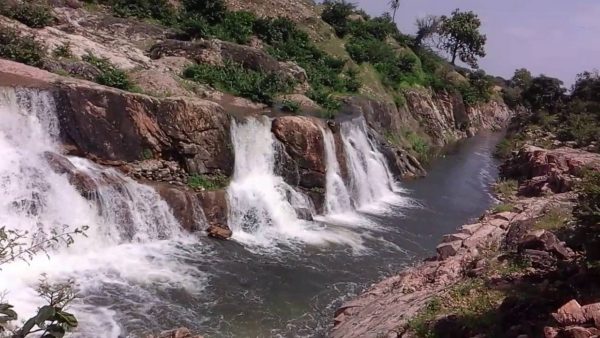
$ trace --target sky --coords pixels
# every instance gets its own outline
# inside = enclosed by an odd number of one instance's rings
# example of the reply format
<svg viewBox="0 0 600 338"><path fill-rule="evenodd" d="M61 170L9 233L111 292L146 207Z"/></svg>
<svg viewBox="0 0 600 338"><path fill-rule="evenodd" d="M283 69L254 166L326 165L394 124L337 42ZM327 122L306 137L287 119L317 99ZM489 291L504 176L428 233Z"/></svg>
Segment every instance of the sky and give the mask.
<svg viewBox="0 0 600 338"><path fill-rule="evenodd" d="M542 74L559 78L569 87L574 82L576 74L586 70L600 69L600 0L594 0L412 0L401 0L396 20L401 31L405 33L414 33L416 18L432 14L437 15L450 14L454 9L471 10L477 13L482 21L482 32L487 35L486 57L480 60L480 67L490 74L510 78L515 69L525 67L535 75ZM388 0L353 0L357 5L372 15L378 15L388 10Z"/></svg>

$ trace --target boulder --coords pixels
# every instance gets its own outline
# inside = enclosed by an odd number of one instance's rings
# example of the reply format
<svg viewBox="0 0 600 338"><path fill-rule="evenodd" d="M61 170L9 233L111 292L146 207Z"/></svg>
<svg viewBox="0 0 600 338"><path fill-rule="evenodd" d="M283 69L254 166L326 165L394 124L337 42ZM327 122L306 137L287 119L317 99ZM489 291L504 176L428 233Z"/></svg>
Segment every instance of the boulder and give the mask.
<svg viewBox="0 0 600 338"><path fill-rule="evenodd" d="M448 258L457 254L462 245L462 241L458 240L460 241L458 241L443 243L437 246L436 249L438 255L438 259L440 260L444 260Z"/></svg>
<svg viewBox="0 0 600 338"><path fill-rule="evenodd" d="M465 233L455 233L453 234L448 234L444 235L442 239L442 243L445 243L457 241L463 241L470 237L470 235Z"/></svg>
<svg viewBox="0 0 600 338"><path fill-rule="evenodd" d="M186 328L182 327L177 329L161 332L160 334L156 335L150 335L145 338L204 338L200 335L196 335L192 334L190 330Z"/></svg>
<svg viewBox="0 0 600 338"><path fill-rule="evenodd" d="M529 231L520 242L518 246L519 250L529 249L540 250L552 253L558 258L564 260L572 258L574 254L572 250L567 247L551 232L544 230Z"/></svg>
<svg viewBox="0 0 600 338"><path fill-rule="evenodd" d="M562 330L560 336L560 337L569 338L583 338L598 337L596 330L592 328L586 328L578 326L571 326L573 327L568 327Z"/></svg>
<svg viewBox="0 0 600 338"><path fill-rule="evenodd" d="M170 207L175 217L179 222L183 228L189 231L195 231L199 230L204 218L201 209L202 208L197 199L194 192L185 187L181 187L159 182L144 182L153 187L161 197Z"/></svg>
<svg viewBox="0 0 600 338"><path fill-rule="evenodd" d="M562 306L558 309L556 313L552 313L552 317L562 326L577 325L586 323L586 318L582 307L577 301L573 299Z"/></svg>
<svg viewBox="0 0 600 338"><path fill-rule="evenodd" d="M600 329L600 301L599 303L595 303L586 305L582 307L584 314L585 317L588 322L594 323L595 326Z"/></svg>
<svg viewBox="0 0 600 338"><path fill-rule="evenodd" d="M480 223L476 223L474 224L470 224L464 225L460 228L460 232L463 233L470 235L473 235L477 230L483 226L484 225Z"/></svg>
<svg viewBox="0 0 600 338"><path fill-rule="evenodd" d="M226 240L232 237L232 232L227 226L217 225L210 225L208 229L206 230L209 236L217 239Z"/></svg>
<svg viewBox="0 0 600 338"><path fill-rule="evenodd" d="M210 191L203 191L196 194L205 217L208 223L212 225L218 225L223 228L227 228L228 202L227 191L223 189Z"/></svg>
<svg viewBox="0 0 600 338"><path fill-rule="evenodd" d="M47 151L42 154L43 156L52 170L57 173L67 175L69 181L77 190L81 195L88 199L93 198L98 188L96 181L85 173L80 171L65 157L59 154Z"/></svg>

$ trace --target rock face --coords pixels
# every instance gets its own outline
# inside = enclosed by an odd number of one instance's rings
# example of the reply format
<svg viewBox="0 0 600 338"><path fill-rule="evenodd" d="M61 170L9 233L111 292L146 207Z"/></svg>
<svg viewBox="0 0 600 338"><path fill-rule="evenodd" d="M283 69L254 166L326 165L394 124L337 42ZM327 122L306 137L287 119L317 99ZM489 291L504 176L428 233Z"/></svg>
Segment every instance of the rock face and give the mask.
<svg viewBox="0 0 600 338"><path fill-rule="evenodd" d="M501 171L504 176L516 178L524 182L520 185L519 194L526 196L538 196L544 193L549 192L560 193L572 190L576 178L586 167L595 170L600 170L600 154L587 152L582 150L570 148L560 148L552 150L548 150L530 145L526 145L520 151L501 167Z"/></svg>
<svg viewBox="0 0 600 338"><path fill-rule="evenodd" d="M561 194L542 199L527 199L520 201L515 209L520 211L484 215L477 223L464 225L454 234L447 235L437 249L437 257L428 260L395 276L386 279L372 286L357 298L342 305L336 312L331 337L366 337L370 338L381 337L412 337L406 330L407 321L412 318L434 297L443 293L447 288L461 280L466 275L476 275L481 268L479 263L485 263L490 259L483 257L481 253L491 247L499 247L503 244L512 228L542 215L548 206L571 199L572 194ZM542 252L551 255L556 251L556 245L561 245L558 240L548 239L544 233L534 238L545 238L542 245L521 232L516 241L526 243L537 243L531 247L536 247ZM442 327L448 320L438 320L435 329Z"/></svg>

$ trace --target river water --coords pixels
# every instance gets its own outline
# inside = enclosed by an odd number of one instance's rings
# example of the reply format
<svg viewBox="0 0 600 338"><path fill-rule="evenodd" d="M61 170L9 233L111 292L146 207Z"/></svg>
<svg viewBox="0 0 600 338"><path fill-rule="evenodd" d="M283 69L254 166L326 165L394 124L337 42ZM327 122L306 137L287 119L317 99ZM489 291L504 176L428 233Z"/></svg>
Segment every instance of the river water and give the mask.
<svg viewBox="0 0 600 338"><path fill-rule="evenodd" d="M341 130L351 178L349 184L343 184L330 131L322 130L326 142L327 170L326 215L315 215L315 221L305 221L296 216L300 209L315 213L310 201L275 174L277 144L270 132L270 121L266 118L234 123L232 131L236 156L235 173L228 191L230 206L229 225L234 231L233 241L215 241L200 235L183 234L166 205L153 191L112 170L102 168L84 159L69 157L74 166L94 179L102 189L91 199L82 198L64 176L53 173L42 157L45 152L60 152L54 103L50 95L40 92L3 90L0 94L0 205L0 221L9 228L34 233L41 239L54 231L82 225L90 225L87 238L77 238L73 246L55 248L49 257L40 254L27 263L19 262L4 265L0 273L0 289L8 291L6 297L21 314L32 314L41 303L35 292L35 284L42 272L55 282L71 279L81 297L70 307L82 324L75 337L137 337L149 332L185 326L208 337L322 337L329 330L336 307L372 283L432 254L442 235L480 215L493 201L488 188L497 176L497 165L491 154L501 135L486 133L461 142L432 163L427 178L403 182L394 182L381 155L367 137L364 121L359 119L343 124Z"/></svg>

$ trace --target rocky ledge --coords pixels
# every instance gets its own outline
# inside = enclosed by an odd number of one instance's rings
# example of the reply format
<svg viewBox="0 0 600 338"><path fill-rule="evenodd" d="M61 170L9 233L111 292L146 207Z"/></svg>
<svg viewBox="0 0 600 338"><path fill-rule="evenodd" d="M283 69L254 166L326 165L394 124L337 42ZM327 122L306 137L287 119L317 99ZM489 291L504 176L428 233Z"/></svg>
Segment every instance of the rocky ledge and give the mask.
<svg viewBox="0 0 600 338"><path fill-rule="evenodd" d="M577 196L571 189L584 169L599 170L600 155L568 148L549 150L526 146L503 166L504 173L521 179L517 190L503 196L503 203L488 211L475 222L461 226L456 233L445 235L437 248L437 255L398 274L373 285L355 299L344 304L336 311L331 337L482 337L498 335L505 337L597 337L600 333L600 295L594 281L600 280L600 273L581 263L581 255L564 242L572 237L573 227L568 221ZM532 181L538 188L532 196ZM557 177L562 183L557 186Z"/></svg>

